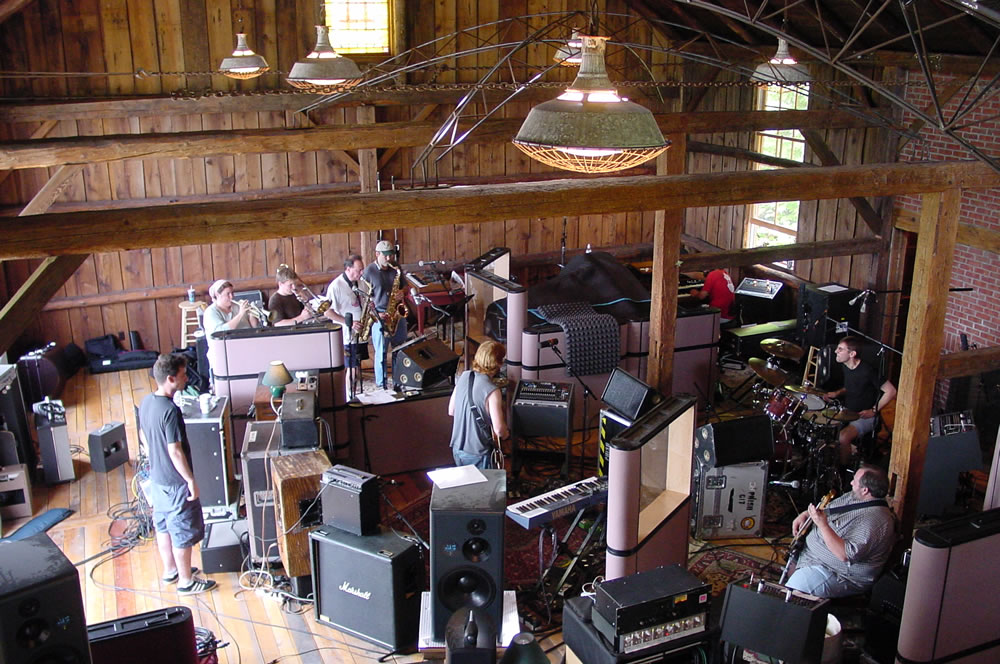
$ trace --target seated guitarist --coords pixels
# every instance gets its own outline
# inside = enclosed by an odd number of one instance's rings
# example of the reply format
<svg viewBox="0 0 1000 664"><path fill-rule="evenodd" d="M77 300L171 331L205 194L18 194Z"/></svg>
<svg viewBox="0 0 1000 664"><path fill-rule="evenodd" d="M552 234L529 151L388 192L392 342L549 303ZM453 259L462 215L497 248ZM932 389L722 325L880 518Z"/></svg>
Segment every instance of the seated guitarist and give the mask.
<svg viewBox="0 0 1000 664"><path fill-rule="evenodd" d="M804 548L786 585L791 588L824 598L842 597L862 593L870 588L888 559L895 541L895 518L884 499L888 491L888 480L884 471L874 466L862 465L855 474L851 484L852 491L833 500L825 510L819 510L812 504L793 521L792 528L793 536L812 523L816 527L806 536Z"/></svg>

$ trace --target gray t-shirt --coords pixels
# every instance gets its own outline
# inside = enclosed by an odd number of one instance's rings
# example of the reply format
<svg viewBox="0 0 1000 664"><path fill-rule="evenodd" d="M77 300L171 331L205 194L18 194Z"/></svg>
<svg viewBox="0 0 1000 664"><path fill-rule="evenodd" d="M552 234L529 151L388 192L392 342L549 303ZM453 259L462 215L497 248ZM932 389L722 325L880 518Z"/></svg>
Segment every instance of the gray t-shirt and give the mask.
<svg viewBox="0 0 1000 664"><path fill-rule="evenodd" d="M452 449L471 454L482 455L493 449L483 446L479 439L470 409L468 384L468 370L455 379L455 392L453 425L450 445ZM487 375L473 372L474 376L472 394L473 402L477 404L491 430L493 426L486 403L488 396L498 388Z"/></svg>
<svg viewBox="0 0 1000 664"><path fill-rule="evenodd" d="M234 318L237 312L238 305L234 303L228 312L224 312L214 303L206 308L203 315L203 327L207 335L209 335L223 328L224 325ZM251 327L248 316L244 316L237 327L238 329Z"/></svg>
<svg viewBox="0 0 1000 664"><path fill-rule="evenodd" d="M374 302L375 307L379 311L385 311L388 305L388 301L397 273L395 269L388 267L385 269L380 269L377 262L372 262L365 268L362 277L372 285Z"/></svg>
<svg viewBox="0 0 1000 664"><path fill-rule="evenodd" d="M167 446L180 441L189 467L193 470L191 450L188 441L181 411L170 398L153 393L146 396L140 404L139 413L139 422L146 440L150 464L150 478L153 483L164 486L186 486L186 482L173 465Z"/></svg>
<svg viewBox="0 0 1000 664"><path fill-rule="evenodd" d="M828 549L818 528L812 528L806 538L806 545L797 563L797 568L820 565L829 569L842 579L858 588L860 593L871 586L888 559L895 541L894 534L894 520L891 510L884 506L874 506L837 514L828 514L828 522L835 533L844 540L847 561L841 561ZM863 502L874 499L859 499L851 492L841 496L830 503L829 508Z"/></svg>

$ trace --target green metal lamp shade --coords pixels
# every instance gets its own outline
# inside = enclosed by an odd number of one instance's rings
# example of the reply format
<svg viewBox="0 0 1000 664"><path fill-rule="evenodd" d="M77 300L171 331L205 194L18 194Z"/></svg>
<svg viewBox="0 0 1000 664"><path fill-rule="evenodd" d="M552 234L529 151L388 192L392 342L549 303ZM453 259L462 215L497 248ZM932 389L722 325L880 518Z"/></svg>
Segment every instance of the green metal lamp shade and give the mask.
<svg viewBox="0 0 1000 664"><path fill-rule="evenodd" d="M571 87L560 97L532 108L513 141L516 146L534 159L561 169L589 173L611 172L630 168L655 157L669 147L669 142L664 139L653 115L648 109L618 97L606 73L604 59L605 37L581 36L582 58L579 74Z"/></svg>
<svg viewBox="0 0 1000 664"><path fill-rule="evenodd" d="M330 44L327 26L316 26L317 42L312 52L303 60L297 61L293 66L286 80L290 85L309 92L322 93L331 93L352 87L362 80L363 75L355 62L336 53Z"/></svg>

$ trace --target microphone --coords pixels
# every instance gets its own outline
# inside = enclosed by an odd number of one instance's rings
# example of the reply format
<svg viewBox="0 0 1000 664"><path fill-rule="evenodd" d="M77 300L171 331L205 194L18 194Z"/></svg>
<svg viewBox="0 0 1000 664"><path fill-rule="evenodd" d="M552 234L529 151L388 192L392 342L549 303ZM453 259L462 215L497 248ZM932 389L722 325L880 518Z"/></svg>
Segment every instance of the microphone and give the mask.
<svg viewBox="0 0 1000 664"><path fill-rule="evenodd" d="M353 312L346 312L343 317L345 322L345 324L348 330L352 330L353 326Z"/></svg>
<svg viewBox="0 0 1000 664"><path fill-rule="evenodd" d="M558 345L558 340L555 338L541 342L539 345L539 349L553 347Z"/></svg>
<svg viewBox="0 0 1000 664"><path fill-rule="evenodd" d="M768 485L796 489L800 488L801 484L799 480L786 481L778 480L768 481Z"/></svg>
<svg viewBox="0 0 1000 664"><path fill-rule="evenodd" d="M854 306L859 299L867 298L867 295L870 291L866 289L860 292L853 298L848 302L849 306ZM864 304L862 301L862 306Z"/></svg>

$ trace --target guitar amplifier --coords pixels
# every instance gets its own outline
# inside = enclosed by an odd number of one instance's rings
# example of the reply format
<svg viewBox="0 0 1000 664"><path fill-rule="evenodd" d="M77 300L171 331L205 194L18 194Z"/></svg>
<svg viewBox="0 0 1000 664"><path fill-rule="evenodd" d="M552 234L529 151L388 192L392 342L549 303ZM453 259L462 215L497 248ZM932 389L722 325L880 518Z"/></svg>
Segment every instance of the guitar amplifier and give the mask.
<svg viewBox="0 0 1000 664"><path fill-rule="evenodd" d="M321 492L322 518L323 523L357 535L371 535L377 532L380 519L379 504L379 489L376 475L338 464L324 471L321 480L323 487Z"/></svg>
<svg viewBox="0 0 1000 664"><path fill-rule="evenodd" d="M735 298L740 308L744 323L755 323L776 320L780 314L779 308L781 303L778 296L783 286L782 282L748 277L741 281L735 292Z"/></svg>
<svg viewBox="0 0 1000 664"><path fill-rule="evenodd" d="M271 471L274 489L275 520L278 528L277 539L279 553L287 576L296 577L310 574L308 532L322 525L322 511L320 499L321 478L331 464L323 451L313 450L300 454L279 456L271 460Z"/></svg>
<svg viewBox="0 0 1000 664"><path fill-rule="evenodd" d="M822 656L829 604L829 600L802 593L771 582L761 581L757 583L731 583L727 588L722 613L720 638L728 644L745 648L774 659L807 664L819 664Z"/></svg>
<svg viewBox="0 0 1000 664"><path fill-rule="evenodd" d="M525 380L518 382L512 407L514 428L520 436L528 437L543 436L552 436L567 437L571 435L570 429L572 420L573 384Z"/></svg>
<svg viewBox="0 0 1000 664"><path fill-rule="evenodd" d="M93 664L113 664L140 659L146 664L195 664L199 663L192 612L185 606L175 606L86 626Z"/></svg>

